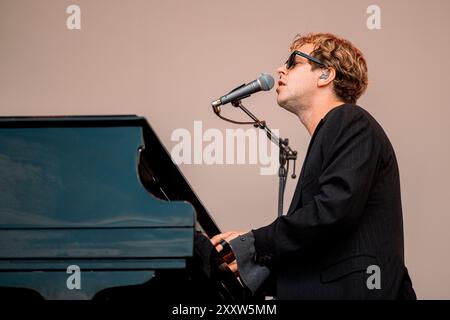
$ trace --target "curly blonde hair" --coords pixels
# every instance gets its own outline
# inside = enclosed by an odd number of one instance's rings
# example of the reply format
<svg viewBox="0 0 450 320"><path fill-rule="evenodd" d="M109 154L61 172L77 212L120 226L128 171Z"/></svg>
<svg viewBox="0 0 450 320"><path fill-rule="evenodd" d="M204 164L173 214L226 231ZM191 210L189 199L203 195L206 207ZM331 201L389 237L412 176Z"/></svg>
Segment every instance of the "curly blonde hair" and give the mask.
<svg viewBox="0 0 450 320"><path fill-rule="evenodd" d="M334 68L336 71L336 76L333 82L334 90L337 97L348 103L355 104L359 97L363 94L367 87L368 83L368 71L365 59L361 51L355 47L350 41L344 39L328 33L311 33L304 36L296 35L290 47L291 51L295 50L307 43L314 45L314 49L311 53L311 56L315 57L322 61L326 67ZM319 65L309 62L313 70L320 67Z"/></svg>

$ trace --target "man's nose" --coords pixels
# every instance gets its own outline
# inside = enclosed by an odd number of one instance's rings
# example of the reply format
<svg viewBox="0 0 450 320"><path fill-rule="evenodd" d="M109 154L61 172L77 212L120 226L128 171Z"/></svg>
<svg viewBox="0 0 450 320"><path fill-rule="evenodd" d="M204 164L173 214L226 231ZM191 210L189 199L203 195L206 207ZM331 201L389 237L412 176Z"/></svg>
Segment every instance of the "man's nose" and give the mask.
<svg viewBox="0 0 450 320"><path fill-rule="evenodd" d="M284 64L278 68L277 71L278 75L281 76L281 74L286 74L287 72L286 64Z"/></svg>

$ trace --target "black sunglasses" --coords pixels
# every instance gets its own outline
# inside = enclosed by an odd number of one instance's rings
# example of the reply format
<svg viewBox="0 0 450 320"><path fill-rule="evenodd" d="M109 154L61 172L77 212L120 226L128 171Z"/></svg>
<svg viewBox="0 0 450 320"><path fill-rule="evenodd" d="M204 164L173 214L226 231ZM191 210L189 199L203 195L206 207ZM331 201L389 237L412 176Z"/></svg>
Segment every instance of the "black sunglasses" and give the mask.
<svg viewBox="0 0 450 320"><path fill-rule="evenodd" d="M292 68L296 65L296 61L295 59L297 55L301 56L309 60L325 67L325 64L318 59L302 52L297 50L293 51L286 62L285 62L287 69L291 69Z"/></svg>

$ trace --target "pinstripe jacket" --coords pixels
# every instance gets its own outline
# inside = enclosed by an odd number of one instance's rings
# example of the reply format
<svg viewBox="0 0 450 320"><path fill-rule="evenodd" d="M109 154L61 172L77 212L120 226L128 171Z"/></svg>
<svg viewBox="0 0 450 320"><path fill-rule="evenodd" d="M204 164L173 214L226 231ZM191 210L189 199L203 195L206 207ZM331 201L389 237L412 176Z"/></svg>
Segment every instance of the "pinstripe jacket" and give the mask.
<svg viewBox="0 0 450 320"><path fill-rule="evenodd" d="M381 127L369 113L359 106L345 104L330 110L318 125L311 139L296 189L288 212L267 226L253 230L248 235L252 240L255 262L269 269L276 284L276 295L278 299L381 299L416 298L404 261L404 249L402 211L398 165L392 145ZM247 267L239 271L245 280Z"/></svg>

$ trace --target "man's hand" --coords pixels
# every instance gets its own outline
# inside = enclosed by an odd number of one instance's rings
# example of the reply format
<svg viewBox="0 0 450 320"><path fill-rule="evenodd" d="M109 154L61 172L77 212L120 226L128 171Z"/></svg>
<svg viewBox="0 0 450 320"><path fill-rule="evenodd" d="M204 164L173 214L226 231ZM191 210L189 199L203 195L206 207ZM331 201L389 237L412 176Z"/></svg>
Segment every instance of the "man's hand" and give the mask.
<svg viewBox="0 0 450 320"><path fill-rule="evenodd" d="M228 243L232 240L241 235L247 233L247 231L231 231L219 234L218 234L211 238L211 242L219 253L224 249L223 245L225 245L224 240ZM224 257L226 259L228 266L234 273L238 275L238 267L237 262L231 249L230 247L230 254L229 254ZM231 257L230 259L230 255L231 253Z"/></svg>

